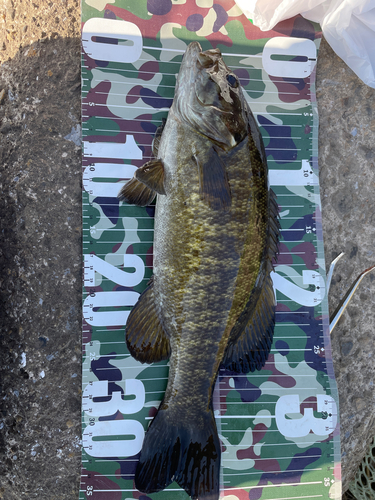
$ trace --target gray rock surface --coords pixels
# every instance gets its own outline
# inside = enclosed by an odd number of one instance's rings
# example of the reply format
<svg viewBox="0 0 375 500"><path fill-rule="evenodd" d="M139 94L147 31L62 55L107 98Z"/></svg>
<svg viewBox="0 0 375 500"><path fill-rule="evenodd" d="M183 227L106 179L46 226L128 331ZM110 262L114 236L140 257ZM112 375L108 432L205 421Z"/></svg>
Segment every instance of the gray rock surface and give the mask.
<svg viewBox="0 0 375 500"><path fill-rule="evenodd" d="M56 39L34 44L31 48L20 51L12 60L2 65L0 72L0 88L6 91L0 110L0 179L1 187L0 208L1 239L0 246L0 362L2 393L0 408L0 497L6 500L41 499L78 499L80 464L81 338L81 151L75 141L80 124L80 92L79 39ZM28 49L36 53L31 57L26 56Z"/></svg>
<svg viewBox="0 0 375 500"><path fill-rule="evenodd" d="M375 125L375 90L363 84L353 72L337 57L327 43L323 40L318 60L317 81L317 95L320 121L319 134L319 158L325 256L327 268L332 260L341 252L346 253L336 266L329 297L330 310L332 314L356 277L364 270L375 264L375 151L374 147ZM374 361L375 349L374 310L375 290L375 270L364 278L353 299L332 334L332 347L336 377L339 389L342 451L343 492L347 489L375 434L374 389L375 378Z"/></svg>
<svg viewBox="0 0 375 500"><path fill-rule="evenodd" d="M7 500L74 500L78 498L80 470L81 328L81 164L79 143L80 117L79 64L79 5L72 0L66 0L58 10L54 3L43 0L37 5L28 0L21 5L8 0L4 3L3 30L0 37L0 60L4 62L0 69L0 235L0 402L0 498ZM374 242L374 174L375 91L365 86L323 42L319 58L317 89L320 118L319 157L326 258L328 264L341 250L347 253L337 267L332 287L330 304L332 311L358 273L375 263ZM375 432L373 415L374 399L373 383L374 321L374 274L366 277L353 301L332 336L335 367L340 392L344 490L348 486Z"/></svg>

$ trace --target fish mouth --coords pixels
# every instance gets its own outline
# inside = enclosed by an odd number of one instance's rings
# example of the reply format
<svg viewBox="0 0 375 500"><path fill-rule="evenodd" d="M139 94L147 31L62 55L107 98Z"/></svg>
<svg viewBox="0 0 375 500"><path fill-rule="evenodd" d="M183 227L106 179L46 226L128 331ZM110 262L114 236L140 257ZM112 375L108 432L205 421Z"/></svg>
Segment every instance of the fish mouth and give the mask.
<svg viewBox="0 0 375 500"><path fill-rule="evenodd" d="M202 51L201 45L196 41L189 44L183 57L182 63L181 67L184 66L190 67L195 66L198 61L202 68L208 68L212 66L215 62L213 58L221 57L221 52L218 48L214 49L210 49L206 51Z"/></svg>
<svg viewBox="0 0 375 500"><path fill-rule="evenodd" d="M182 61L176 84L175 97L172 108L179 114L183 121L187 123L203 135L207 137L224 150L229 150L238 144L238 137L243 137L242 129L246 128L241 117L241 90L234 87L226 78L231 72L222 59L221 51L217 48L203 51L199 42L193 42L188 45Z"/></svg>
<svg viewBox="0 0 375 500"><path fill-rule="evenodd" d="M189 44L183 57L182 64L182 66L191 66L197 62L198 56L202 51L202 48L199 42L194 41Z"/></svg>

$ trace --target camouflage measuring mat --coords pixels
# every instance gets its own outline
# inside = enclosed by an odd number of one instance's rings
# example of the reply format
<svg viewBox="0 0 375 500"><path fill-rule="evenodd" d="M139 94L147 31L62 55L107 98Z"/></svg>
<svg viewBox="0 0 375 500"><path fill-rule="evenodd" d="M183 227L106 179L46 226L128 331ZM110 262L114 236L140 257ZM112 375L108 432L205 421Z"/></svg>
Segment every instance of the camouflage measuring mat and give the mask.
<svg viewBox="0 0 375 500"><path fill-rule="evenodd" d="M280 255L272 277L277 298L276 325L273 345L266 365L260 372L244 375L221 370L214 394L215 415L222 446L221 497L230 500L341 498L338 402L330 348L317 160L318 120L314 86L317 55L321 35L318 26L300 17L278 24L271 32L262 32L247 19L232 0L113 0L110 4L100 0L86 0L82 7L83 35L82 67L83 177L83 252L84 256L83 321L82 477L80 499L109 500L149 499L188 500L189 496L174 483L162 492L146 495L134 489L133 479L146 428L155 414L166 388L168 373L168 363L140 364L130 356L125 343L125 326L128 315L152 275L154 206L141 208L120 203L116 197L123 183L133 176L135 169L151 159L153 136L172 103L176 78L184 52L191 41L198 40L204 50L219 47L226 63L239 78L261 130L267 154L270 184L277 196L281 219Z"/></svg>

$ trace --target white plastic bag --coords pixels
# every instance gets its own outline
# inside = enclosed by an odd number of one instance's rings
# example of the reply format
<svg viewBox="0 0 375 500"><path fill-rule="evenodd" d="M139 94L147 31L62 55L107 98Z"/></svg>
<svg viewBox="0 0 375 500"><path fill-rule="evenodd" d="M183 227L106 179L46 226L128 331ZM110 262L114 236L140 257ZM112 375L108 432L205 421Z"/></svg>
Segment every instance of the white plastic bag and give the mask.
<svg viewBox="0 0 375 500"><path fill-rule="evenodd" d="M300 14L307 19L320 23L324 36L333 49L366 84L375 88L375 0L235 0L247 17L253 20L254 24L264 31L270 30L280 21Z"/></svg>

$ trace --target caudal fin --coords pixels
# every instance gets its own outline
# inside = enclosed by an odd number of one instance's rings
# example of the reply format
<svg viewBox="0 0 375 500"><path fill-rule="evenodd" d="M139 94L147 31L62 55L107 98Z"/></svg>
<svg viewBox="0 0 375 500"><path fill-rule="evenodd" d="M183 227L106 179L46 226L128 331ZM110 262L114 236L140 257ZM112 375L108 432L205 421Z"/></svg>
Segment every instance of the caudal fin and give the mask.
<svg viewBox="0 0 375 500"><path fill-rule="evenodd" d="M193 420L187 425L182 425L177 421L171 421L168 410L159 410L151 424L146 434L135 476L135 484L137 489L146 494L156 492L164 489L175 480L194 500L219 500L219 479L221 450L213 412L209 411L199 422Z"/></svg>

